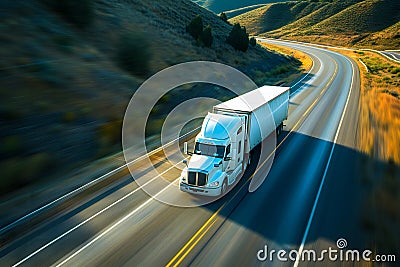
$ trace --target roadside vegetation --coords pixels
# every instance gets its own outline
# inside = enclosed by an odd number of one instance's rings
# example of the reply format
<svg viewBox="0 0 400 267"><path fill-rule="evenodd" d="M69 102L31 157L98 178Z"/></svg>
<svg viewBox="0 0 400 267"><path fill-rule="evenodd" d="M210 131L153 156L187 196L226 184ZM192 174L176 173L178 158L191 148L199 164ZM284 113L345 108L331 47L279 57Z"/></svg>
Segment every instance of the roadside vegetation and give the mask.
<svg viewBox="0 0 400 267"><path fill-rule="evenodd" d="M389 162L393 162L400 165L400 64L390 60L381 55L374 52L366 51L356 51L349 54L358 62L361 73L361 83L362 87L361 96L360 138L361 150L371 156Z"/></svg>
<svg viewBox="0 0 400 267"><path fill-rule="evenodd" d="M150 42L144 34L136 33L130 33L122 36L118 44L116 59L120 67L134 75L145 77L149 71L149 67L151 56L151 51Z"/></svg>
<svg viewBox="0 0 400 267"><path fill-rule="evenodd" d="M226 41L229 44L234 48L243 52L246 52L248 48L249 44L249 37L246 31L246 28L241 26L239 23L235 23L237 24L234 24L232 29L227 38Z"/></svg>
<svg viewBox="0 0 400 267"><path fill-rule="evenodd" d="M73 24L78 27L86 27L90 25L93 21L94 17L94 5L93 0L72 0L64 1L42 0L49 8L53 9L56 13L60 15L67 21Z"/></svg>
<svg viewBox="0 0 400 267"><path fill-rule="evenodd" d="M199 45L207 47L211 47L213 40L211 25L206 25L208 26L204 28L203 24L203 20L201 16L202 15L197 15L196 17L192 19L190 23L186 26L186 32L190 34L196 41L197 45Z"/></svg>
<svg viewBox="0 0 400 267"><path fill-rule="evenodd" d="M298 67L299 71L300 72L290 73L286 73L284 67L282 70L282 67L278 67L275 71L276 74L282 73L286 74L282 77L282 83L289 84L289 83L294 81L300 77L302 75L310 70L313 64L313 63L310 57L301 51L290 49L286 47L278 45L261 42L257 43L266 48L281 54L291 57L296 58L300 64Z"/></svg>

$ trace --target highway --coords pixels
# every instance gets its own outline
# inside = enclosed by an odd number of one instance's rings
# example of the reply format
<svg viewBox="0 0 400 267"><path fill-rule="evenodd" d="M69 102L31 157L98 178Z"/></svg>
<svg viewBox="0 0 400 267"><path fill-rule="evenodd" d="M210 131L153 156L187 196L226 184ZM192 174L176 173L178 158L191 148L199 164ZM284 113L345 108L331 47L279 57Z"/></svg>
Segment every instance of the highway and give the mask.
<svg viewBox="0 0 400 267"><path fill-rule="evenodd" d="M253 193L248 192L248 180L254 170L254 163L249 167L238 185L224 198L202 207L186 208L169 206L151 198L128 175L107 187L84 198L78 203L67 207L62 212L40 224L32 226L27 232L2 244L0 248L0 266L46 266L50 265L67 266L189 266L258 266L272 263L256 259L258 251L268 244L268 249L293 249L300 252L307 247L319 248L335 243L338 238L345 237L355 244L362 243L357 238L358 229L351 219L355 213L345 205L352 197L356 183L348 186L347 181L357 176L356 151L360 84L357 65L338 53L315 47L273 40L263 40L267 42L276 43L303 51L311 56L314 63L310 72L292 86L289 109L289 116L283 133L277 140L278 144L272 169L261 187ZM171 194L179 176L179 169L168 162L161 153L150 158L157 167L157 172L150 170L149 166L138 164L136 168L146 177L162 177L172 183L168 186L155 180L145 185L162 194ZM281 262L275 259L271 265L288 266L307 264L300 261ZM182 193L173 197L187 197L189 202L197 200ZM343 220L350 221L350 226L343 227ZM356 232L352 236L343 230Z"/></svg>
<svg viewBox="0 0 400 267"><path fill-rule="evenodd" d="M397 62L400 62L400 51L381 51L379 52L385 55L391 59Z"/></svg>

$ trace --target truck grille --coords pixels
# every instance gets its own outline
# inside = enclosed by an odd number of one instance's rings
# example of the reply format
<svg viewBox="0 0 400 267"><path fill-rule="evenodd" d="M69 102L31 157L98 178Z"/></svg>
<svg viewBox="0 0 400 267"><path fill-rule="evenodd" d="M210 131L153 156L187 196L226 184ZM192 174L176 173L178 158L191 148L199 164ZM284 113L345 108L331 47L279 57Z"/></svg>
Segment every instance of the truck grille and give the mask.
<svg viewBox="0 0 400 267"><path fill-rule="evenodd" d="M207 184L208 177L207 174L200 172L195 172L189 171L188 174L188 184L198 186L203 186Z"/></svg>

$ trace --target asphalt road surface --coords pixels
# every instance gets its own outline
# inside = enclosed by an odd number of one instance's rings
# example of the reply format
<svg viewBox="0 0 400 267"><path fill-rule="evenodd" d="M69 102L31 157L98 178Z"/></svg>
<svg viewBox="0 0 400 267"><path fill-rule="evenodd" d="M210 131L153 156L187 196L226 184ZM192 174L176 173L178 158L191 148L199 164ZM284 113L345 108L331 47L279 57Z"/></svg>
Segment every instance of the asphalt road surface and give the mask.
<svg viewBox="0 0 400 267"><path fill-rule="evenodd" d="M307 247L323 248L329 245L335 246L337 238L348 238L348 242L363 242L357 239L358 226L341 228L342 223L351 219L354 212L346 208L346 201L355 194L353 186L348 186L348 179L357 177L354 160L357 132L359 101L359 79L357 65L340 54L322 49L299 44L264 40L269 42L282 44L303 51L311 56L314 62L312 70L292 86L288 118L283 134L277 138L278 146L271 171L260 188L252 193L248 193L248 179L254 171L254 164L250 166L239 183L224 198L202 207L188 208L170 206L153 199L140 189L129 175L118 182L73 206L66 208L64 212L40 225L34 226L25 234L0 246L0 266L20 265L33 266L61 265L70 266L162 266L168 265L219 266L249 266L270 265L289 266L306 264L301 261L283 261L257 258L257 253L267 245L268 250L291 249L300 252ZM161 175L173 184L166 187L156 179L146 185L163 194L174 194L180 165L173 166L162 158L151 160L158 165L155 172L143 165L136 168L144 175L151 178ZM197 200L183 193L175 197L186 197L190 201ZM353 229L352 236L340 229Z"/></svg>
<svg viewBox="0 0 400 267"><path fill-rule="evenodd" d="M400 51L379 51L383 54L396 61L400 62Z"/></svg>

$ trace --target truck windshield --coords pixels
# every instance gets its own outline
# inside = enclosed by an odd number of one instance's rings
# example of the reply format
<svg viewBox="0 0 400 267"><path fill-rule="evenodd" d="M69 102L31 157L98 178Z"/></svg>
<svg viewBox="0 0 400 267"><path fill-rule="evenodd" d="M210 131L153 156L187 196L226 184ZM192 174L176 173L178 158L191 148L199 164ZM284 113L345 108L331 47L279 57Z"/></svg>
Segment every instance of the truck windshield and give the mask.
<svg viewBox="0 0 400 267"><path fill-rule="evenodd" d="M225 149L225 147L220 145L205 144L196 142L195 147L194 153L199 155L203 155L210 156L218 158L223 158Z"/></svg>

